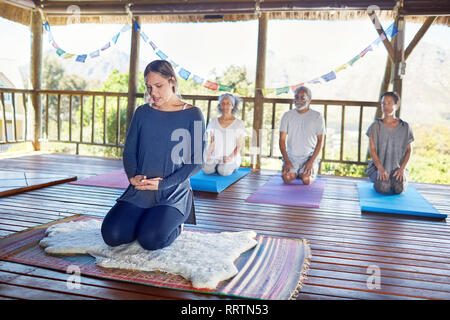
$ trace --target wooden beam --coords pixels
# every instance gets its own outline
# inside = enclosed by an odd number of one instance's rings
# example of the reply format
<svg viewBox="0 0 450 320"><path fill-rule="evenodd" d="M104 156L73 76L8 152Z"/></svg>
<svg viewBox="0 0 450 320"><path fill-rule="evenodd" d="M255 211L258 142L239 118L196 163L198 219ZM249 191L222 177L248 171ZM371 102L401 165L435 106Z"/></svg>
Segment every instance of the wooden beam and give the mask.
<svg viewBox="0 0 450 320"><path fill-rule="evenodd" d="M361 0L357 1L347 0L336 1L316 0L302 0L298 1L288 0L260 1L262 0L237 0L233 1L217 0L189 1L185 0L169 1L117 1L41 1L41 5L46 14L62 16L72 14L67 11L68 6L76 4L80 9L82 15L127 15L128 13L124 6L130 5L130 11L135 15L176 15L243 14L256 14L258 10L263 13L268 12L298 12L340 10L350 11L355 10L365 10L371 5L376 5L382 10L392 10L395 5L395 0ZM259 4L259 10L255 9Z"/></svg>
<svg viewBox="0 0 450 320"><path fill-rule="evenodd" d="M33 10L36 8L36 4L31 0L3 0L0 2L4 2L14 6L19 7L24 9Z"/></svg>
<svg viewBox="0 0 450 320"><path fill-rule="evenodd" d="M374 25L376 30L378 33L381 38L382 36L382 41L384 45L388 52L388 55L391 60L394 60L394 49L393 47L387 38L387 37L381 24L377 16L375 11L373 10L368 9L368 11L367 12L371 20Z"/></svg>
<svg viewBox="0 0 450 320"><path fill-rule="evenodd" d="M266 62L267 40L268 13L262 13L259 18L258 33L257 63L256 68L255 91L255 96L253 120L253 128L252 147L259 147L256 157L256 163L252 163L253 169L258 170L261 168L262 140L261 142L263 122L264 97L261 89L265 87L265 70Z"/></svg>
<svg viewBox="0 0 450 320"><path fill-rule="evenodd" d="M422 26L419 30L415 35L413 39L408 46L405 51L405 60L407 60L409 56L419 42L425 34L426 32L437 18L437 16L431 16L426 19L426 20Z"/></svg>
<svg viewBox="0 0 450 320"><path fill-rule="evenodd" d="M138 72L139 55L140 41L140 29L136 29L133 22L132 29L131 43L130 56L129 72L128 93L128 100L126 118L126 130L128 131L129 126L136 107L136 96L138 84L138 78L137 80ZM135 18L139 25L141 25L141 20L139 16Z"/></svg>
<svg viewBox="0 0 450 320"><path fill-rule="evenodd" d="M39 140L41 132L41 105L40 96L37 90L41 89L42 61L42 48L43 26L42 15L37 11L33 11L31 15L31 22L30 26L32 37L31 48L30 75L32 88L34 91L31 97L32 105L34 109L34 133L33 144L35 152L40 150L40 144Z"/></svg>

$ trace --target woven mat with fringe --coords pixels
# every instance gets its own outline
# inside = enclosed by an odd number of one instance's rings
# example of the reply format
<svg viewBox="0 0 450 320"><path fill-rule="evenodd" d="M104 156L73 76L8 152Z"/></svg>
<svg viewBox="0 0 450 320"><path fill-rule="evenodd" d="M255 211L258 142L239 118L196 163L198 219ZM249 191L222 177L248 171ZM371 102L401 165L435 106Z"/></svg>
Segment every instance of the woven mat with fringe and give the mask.
<svg viewBox="0 0 450 320"><path fill-rule="evenodd" d="M215 290L194 288L188 280L176 275L157 272L146 272L130 270L101 268L95 265L95 259L89 256L60 257L47 255L38 243L44 237L46 228L52 224L90 218L83 216L77 215L14 234L0 240L0 260L8 261L66 272L69 266L77 265L80 269L82 275L111 279L160 287L197 292L246 298L283 300L296 298L308 271L311 254L308 242L304 239L287 239L261 235L257 237L258 243L255 248L241 255L234 263L239 271L233 278L220 282Z"/></svg>

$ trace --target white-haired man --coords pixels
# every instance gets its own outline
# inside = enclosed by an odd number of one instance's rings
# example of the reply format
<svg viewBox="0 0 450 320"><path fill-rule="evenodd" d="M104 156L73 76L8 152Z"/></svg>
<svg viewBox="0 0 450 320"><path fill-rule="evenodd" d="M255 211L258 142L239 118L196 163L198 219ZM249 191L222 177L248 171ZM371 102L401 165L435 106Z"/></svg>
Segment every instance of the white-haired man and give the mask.
<svg viewBox="0 0 450 320"><path fill-rule="evenodd" d="M294 179L299 178L307 185L311 184L315 179L317 175L320 160L318 157L322 147L323 137L325 133L325 125L323 116L318 112L310 109L311 96L311 89L301 86L294 91L294 97L295 109L286 112L282 117L280 124L280 132L279 145L283 158L282 176L285 183L289 183Z"/></svg>

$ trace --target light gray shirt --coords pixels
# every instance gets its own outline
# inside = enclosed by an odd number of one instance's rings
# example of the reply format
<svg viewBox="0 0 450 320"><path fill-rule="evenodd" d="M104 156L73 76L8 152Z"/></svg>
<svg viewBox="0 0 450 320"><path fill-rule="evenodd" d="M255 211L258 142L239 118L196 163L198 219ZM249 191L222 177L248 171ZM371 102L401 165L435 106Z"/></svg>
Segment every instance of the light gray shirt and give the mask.
<svg viewBox="0 0 450 320"><path fill-rule="evenodd" d="M287 154L296 157L303 157L310 156L314 151L318 141L317 136L325 134L325 124L324 119L320 112L310 109L303 114L294 109L284 113L281 119L279 132L287 132Z"/></svg>
<svg viewBox="0 0 450 320"><path fill-rule="evenodd" d="M413 133L408 123L400 119L399 118L399 123L396 128L391 129L384 125L382 119L377 119L368 128L366 135L373 138L374 142L375 151L383 167L389 174L401 166L408 146L414 140ZM369 176L377 169L372 159L370 160L366 171Z"/></svg>

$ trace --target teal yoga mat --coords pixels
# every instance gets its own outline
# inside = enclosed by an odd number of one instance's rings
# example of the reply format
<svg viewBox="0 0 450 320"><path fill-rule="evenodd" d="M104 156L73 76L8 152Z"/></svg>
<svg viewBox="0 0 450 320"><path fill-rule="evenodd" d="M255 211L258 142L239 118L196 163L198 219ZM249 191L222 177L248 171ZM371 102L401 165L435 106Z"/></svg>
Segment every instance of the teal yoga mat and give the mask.
<svg viewBox="0 0 450 320"><path fill-rule="evenodd" d="M249 173L250 173L250 168L240 168L229 176L223 176L216 174L206 175L202 170L190 178L190 181L192 189L198 191L204 191L216 193L219 193Z"/></svg>
<svg viewBox="0 0 450 320"><path fill-rule="evenodd" d="M361 210L367 212L373 212L394 214L409 215L444 219L447 218L447 214L442 214L411 185L408 186L405 193L396 195L384 195L375 191L371 182L358 182L357 185Z"/></svg>

